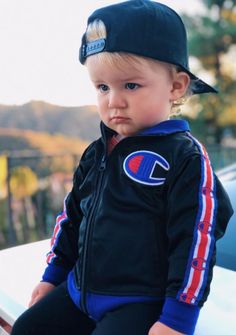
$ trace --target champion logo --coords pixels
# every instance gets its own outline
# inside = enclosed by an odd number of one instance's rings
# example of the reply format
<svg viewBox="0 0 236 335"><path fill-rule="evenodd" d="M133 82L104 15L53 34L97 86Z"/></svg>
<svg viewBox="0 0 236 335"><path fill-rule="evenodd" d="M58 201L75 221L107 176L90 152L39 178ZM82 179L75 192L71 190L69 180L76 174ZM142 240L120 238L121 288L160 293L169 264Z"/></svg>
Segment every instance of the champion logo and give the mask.
<svg viewBox="0 0 236 335"><path fill-rule="evenodd" d="M136 151L127 156L124 162L123 167L126 174L129 178L142 184L153 186L161 185L165 183L165 178L154 177L153 175L156 165L158 165L162 168L167 171L170 169L169 163L160 155L156 153L149 151Z"/></svg>
<svg viewBox="0 0 236 335"><path fill-rule="evenodd" d="M192 266L195 270L202 271L206 269L206 260L200 257L196 258L195 257L192 261Z"/></svg>
<svg viewBox="0 0 236 335"><path fill-rule="evenodd" d="M202 190L203 194L206 196L208 196L212 198L214 197L214 193L213 190L207 187L204 187Z"/></svg>
<svg viewBox="0 0 236 335"><path fill-rule="evenodd" d="M198 226L199 231L205 234L206 234L210 233L212 229L212 224L211 226L210 222L206 221L203 221L199 223Z"/></svg>
<svg viewBox="0 0 236 335"><path fill-rule="evenodd" d="M180 295L180 301L191 304L194 304L196 300L196 296L195 296L192 294L187 295L187 294L184 293Z"/></svg>

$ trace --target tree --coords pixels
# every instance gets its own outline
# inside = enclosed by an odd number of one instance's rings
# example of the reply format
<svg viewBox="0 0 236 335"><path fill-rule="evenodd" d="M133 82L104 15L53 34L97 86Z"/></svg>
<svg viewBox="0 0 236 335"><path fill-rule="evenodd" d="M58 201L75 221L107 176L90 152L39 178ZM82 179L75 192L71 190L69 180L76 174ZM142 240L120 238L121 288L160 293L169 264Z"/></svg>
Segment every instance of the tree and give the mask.
<svg viewBox="0 0 236 335"><path fill-rule="evenodd" d="M31 197L38 189L38 179L36 174L27 166L19 166L12 169L10 181L10 186L13 197L14 198L21 202L23 209L22 226L17 229L18 234L22 230L22 238L24 243L29 242L30 238L30 230L35 227L35 221L33 208L32 204Z"/></svg>
<svg viewBox="0 0 236 335"><path fill-rule="evenodd" d="M1 155L0 158L0 198L4 196L5 195L6 197L5 191L6 193L6 187L7 169L7 157L5 155Z"/></svg>
<svg viewBox="0 0 236 335"><path fill-rule="evenodd" d="M12 169L11 176L10 184L12 193L15 198L21 199L25 197L30 196L36 192L38 188L38 180L36 174L27 166L20 166Z"/></svg>
<svg viewBox="0 0 236 335"><path fill-rule="evenodd" d="M207 9L205 15L197 15L193 17L185 16L184 20L188 28L189 47L190 55L197 57L200 62L202 67L212 76L218 89L220 94L203 95L198 98L199 102L198 106L205 106L199 109L198 118L203 120L207 126L208 132L212 132L218 144L222 137L222 130L227 126L236 125L236 68L234 59L236 59L236 0L201 0Z"/></svg>

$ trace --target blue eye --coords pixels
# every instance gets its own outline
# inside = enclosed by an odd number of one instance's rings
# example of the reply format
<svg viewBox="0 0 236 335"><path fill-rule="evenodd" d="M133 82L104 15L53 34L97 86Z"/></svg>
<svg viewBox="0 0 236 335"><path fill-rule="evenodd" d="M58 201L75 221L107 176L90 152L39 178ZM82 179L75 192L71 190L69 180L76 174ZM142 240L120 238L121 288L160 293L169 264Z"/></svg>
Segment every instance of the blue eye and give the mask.
<svg viewBox="0 0 236 335"><path fill-rule="evenodd" d="M138 84L134 83L128 83L124 86L129 90L134 90L138 88L140 86Z"/></svg>
<svg viewBox="0 0 236 335"><path fill-rule="evenodd" d="M98 88L100 91L101 92L105 92L109 90L109 87L107 85L103 84L102 84L98 86Z"/></svg>

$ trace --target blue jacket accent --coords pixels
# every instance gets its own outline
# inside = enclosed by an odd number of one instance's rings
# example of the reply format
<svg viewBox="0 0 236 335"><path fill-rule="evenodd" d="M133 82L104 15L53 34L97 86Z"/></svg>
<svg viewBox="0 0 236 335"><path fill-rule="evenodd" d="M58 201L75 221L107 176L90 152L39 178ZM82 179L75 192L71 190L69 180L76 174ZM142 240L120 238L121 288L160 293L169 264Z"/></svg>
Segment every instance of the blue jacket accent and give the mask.
<svg viewBox="0 0 236 335"><path fill-rule="evenodd" d="M146 129L141 132L140 131L140 135L166 135L180 132L185 131L190 131L190 128L188 122L185 120L166 120L152 127Z"/></svg>
<svg viewBox="0 0 236 335"><path fill-rule="evenodd" d="M132 303L143 302L153 302L157 301L164 302L164 297L161 299L156 297L138 296L119 296L101 295L95 294L88 292L86 300L87 302L87 311L90 317L96 321L100 321L107 312L126 304ZM67 280L68 288L69 293L73 301L77 306L77 307L81 309L80 307L81 303L81 291L77 289L75 284L73 272L70 272Z"/></svg>

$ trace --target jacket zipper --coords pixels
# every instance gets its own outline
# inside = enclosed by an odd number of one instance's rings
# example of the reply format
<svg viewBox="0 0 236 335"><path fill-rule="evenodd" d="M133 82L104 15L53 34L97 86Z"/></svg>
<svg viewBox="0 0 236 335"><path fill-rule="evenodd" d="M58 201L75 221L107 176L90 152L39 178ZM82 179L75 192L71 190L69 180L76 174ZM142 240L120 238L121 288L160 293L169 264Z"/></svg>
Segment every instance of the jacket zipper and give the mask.
<svg viewBox="0 0 236 335"><path fill-rule="evenodd" d="M86 285L87 273L89 254L89 242L91 238L93 229L94 214L96 213L97 203L98 205L98 200L100 196L100 190L102 185L105 167L106 167L106 158L107 157L103 156L99 168L99 173L96 184L96 189L92 208L91 209L90 215L88 219L85 231L84 246L83 254L82 258L81 267L81 299L80 303L82 311L88 315L89 314L87 309L86 302Z"/></svg>

